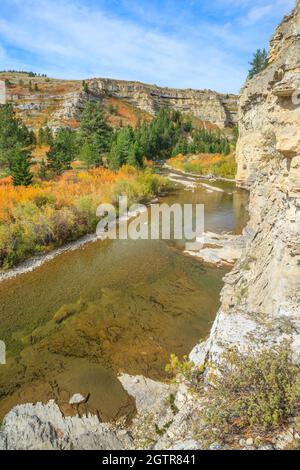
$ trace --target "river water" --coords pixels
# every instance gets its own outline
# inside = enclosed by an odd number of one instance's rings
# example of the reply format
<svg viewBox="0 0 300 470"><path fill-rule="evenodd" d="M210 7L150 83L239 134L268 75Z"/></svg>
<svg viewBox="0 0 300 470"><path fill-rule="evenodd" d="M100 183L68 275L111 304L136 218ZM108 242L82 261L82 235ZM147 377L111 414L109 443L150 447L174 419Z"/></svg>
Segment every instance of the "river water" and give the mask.
<svg viewBox="0 0 300 470"><path fill-rule="evenodd" d="M165 366L172 352L180 356L188 353L196 343L207 336L219 306L219 296L226 269L206 266L196 259L183 254L184 243L176 241L123 240L93 242L74 251L65 252L33 271L0 283L0 339L7 343L7 365L0 367L0 418L18 403L45 401L55 398L66 414L70 411L67 404L71 395L78 393L89 396L88 409L99 414L103 420L112 420L124 415L129 416L135 411L132 400L123 389L116 376L121 373L144 376L159 380L166 379ZM214 183L225 192L210 191L202 187L188 191L182 187L160 200L169 204L205 203L205 231L240 233L245 225L247 216L247 194L230 183ZM184 179L178 174L175 179Z"/></svg>

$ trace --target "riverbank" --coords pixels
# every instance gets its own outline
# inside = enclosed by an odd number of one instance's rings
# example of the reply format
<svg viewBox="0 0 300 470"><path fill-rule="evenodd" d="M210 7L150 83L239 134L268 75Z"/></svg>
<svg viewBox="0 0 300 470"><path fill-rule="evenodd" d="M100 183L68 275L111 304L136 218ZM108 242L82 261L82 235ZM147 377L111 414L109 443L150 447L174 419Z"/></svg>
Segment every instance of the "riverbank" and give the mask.
<svg viewBox="0 0 300 470"><path fill-rule="evenodd" d="M78 393L84 396L90 394L89 411L98 410L103 420L114 419L119 413L130 412L131 405L117 378L120 373L145 376L157 381L164 380L167 375L164 369L172 352L181 356L188 353L199 340L207 336L219 303L219 295L227 269L204 266L198 261L183 255L184 242L140 240L92 240L86 237L78 250L75 242L68 251L60 252L38 268L0 283L0 295L3 300L0 307L0 338L6 343L8 364L0 378L0 387L5 396L1 401L0 411L3 417L15 404L54 399L65 409L68 405L68 397ZM237 191L234 196L226 192L209 192L200 186L194 193L179 188L165 195L162 201L171 206L175 203L185 204L198 201L206 205L206 223L211 230L239 231L243 221L244 207L243 202L244 194ZM47 379L49 368L60 388L54 392Z"/></svg>
<svg viewBox="0 0 300 470"><path fill-rule="evenodd" d="M210 174L202 175L198 173L195 173L184 171L165 163L164 167L172 171L174 171L187 176L194 177L199 179L215 181L221 181L235 183L237 179L233 178L229 178L218 176L214 176Z"/></svg>
<svg viewBox="0 0 300 470"><path fill-rule="evenodd" d="M132 416L134 404L133 394L147 402L148 392L135 392L135 382L128 385L118 378L121 373L135 377L139 375L154 380L158 386L160 381L166 380L165 366L173 352L180 357L189 352L199 339L207 337L219 303L219 293L223 285L222 279L227 269L204 266L198 261L183 255L183 247L167 241L104 241L85 238L78 251L76 242L68 249L33 271L0 284L0 293L4 304L0 307L1 325L0 337L6 341L9 354L9 362L0 379L0 386L7 396L2 400L0 410L3 416L17 404L54 400L64 413L70 412L69 401L75 393L91 399L80 408L97 417L97 410L102 421L115 421L124 413ZM177 203L183 204L198 201L206 205L206 222L211 230L240 230L244 211L243 194L230 188L225 191L210 191L200 185L193 193L180 188L164 196L164 202L170 205ZM137 415L133 425L137 436L136 446L149 446L149 442L141 437L150 434L152 446L161 431L174 417L173 398L169 396L169 406L162 405L163 413ZM53 390L46 379L50 370L58 386ZM16 420L25 419L28 407L14 415ZM34 406L29 413L34 414Z"/></svg>
<svg viewBox="0 0 300 470"><path fill-rule="evenodd" d="M42 182L34 187L15 187L9 182L0 188L0 267L4 272L33 256L37 256L32 265L39 264L43 257L50 253L50 259L54 256L53 249L56 254L65 251L64 246L71 247L70 243L78 241L75 247L92 240L91 234L95 233L98 220L96 213L97 208L102 202L116 204L120 195L127 196L129 207L134 203L151 201L157 195L170 189L170 182L161 176L155 174L150 170L139 171L131 167L126 166L116 173L103 168L87 171L72 171L64 174L56 180L49 182Z"/></svg>

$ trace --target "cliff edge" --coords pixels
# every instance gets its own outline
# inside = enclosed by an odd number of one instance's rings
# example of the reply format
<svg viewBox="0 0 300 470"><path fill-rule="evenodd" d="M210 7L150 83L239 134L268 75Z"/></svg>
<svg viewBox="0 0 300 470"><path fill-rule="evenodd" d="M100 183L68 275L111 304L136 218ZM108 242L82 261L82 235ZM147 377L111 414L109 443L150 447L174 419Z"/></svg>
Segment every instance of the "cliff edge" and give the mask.
<svg viewBox="0 0 300 470"><path fill-rule="evenodd" d="M268 67L258 76L247 82L241 94L239 110L240 135L237 148L238 173L237 178L240 186L250 189L250 220L246 231L248 238L246 254L237 264L234 269L226 278L226 284L222 293L222 303L206 347L206 354L211 359L217 360L222 351L233 345L244 349L256 342L258 347L271 347L285 339L290 341L295 361L300 362L300 160L300 0L290 16L284 18L271 40Z"/></svg>

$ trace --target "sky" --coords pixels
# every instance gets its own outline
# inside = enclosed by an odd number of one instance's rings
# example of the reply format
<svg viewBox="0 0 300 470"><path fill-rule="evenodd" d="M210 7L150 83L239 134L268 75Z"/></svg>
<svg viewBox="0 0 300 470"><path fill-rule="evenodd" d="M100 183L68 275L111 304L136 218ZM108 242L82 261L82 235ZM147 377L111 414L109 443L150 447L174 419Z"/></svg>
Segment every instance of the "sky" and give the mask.
<svg viewBox="0 0 300 470"><path fill-rule="evenodd" d="M68 79L81 79L95 77L105 77L138 81L170 87L202 89L211 89L221 92L238 92L246 77L250 61L256 49L267 47L271 36L284 15L290 12L296 0L0 0L0 70L23 70L44 73L52 77Z"/></svg>

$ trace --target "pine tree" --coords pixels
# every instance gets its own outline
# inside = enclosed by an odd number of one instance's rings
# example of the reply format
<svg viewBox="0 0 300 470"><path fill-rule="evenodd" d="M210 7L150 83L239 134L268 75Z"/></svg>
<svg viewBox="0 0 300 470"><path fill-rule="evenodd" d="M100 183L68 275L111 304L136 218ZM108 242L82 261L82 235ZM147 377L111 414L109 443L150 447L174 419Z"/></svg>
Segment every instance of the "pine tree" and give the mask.
<svg viewBox="0 0 300 470"><path fill-rule="evenodd" d="M103 108L100 103L88 102L85 107L82 113L79 134L79 141L81 145L85 144L87 142L91 145L98 156L97 161L94 163L98 165L102 163L102 155L108 152L111 144L112 128L108 124Z"/></svg>
<svg viewBox="0 0 300 470"><path fill-rule="evenodd" d="M131 148L134 143L134 130L130 127L125 127L127 128L122 128L116 132L115 136L114 141L111 147L108 158L110 168L115 170L119 168L123 165L128 162L129 153Z"/></svg>
<svg viewBox="0 0 300 470"><path fill-rule="evenodd" d="M88 168L90 168L98 165L99 161L99 155L97 151L93 145L86 139L82 145L81 147L79 156L80 160L84 162Z"/></svg>
<svg viewBox="0 0 300 470"><path fill-rule="evenodd" d="M265 69L268 65L268 55L266 50L264 49L258 49L254 55L253 59L250 63L251 67L248 74L248 79L251 79Z"/></svg>
<svg viewBox="0 0 300 470"><path fill-rule="evenodd" d="M53 142L53 135L51 129L47 126L44 130L44 144L48 146L51 146Z"/></svg>
<svg viewBox="0 0 300 470"><path fill-rule="evenodd" d="M26 126L16 116L11 104L7 104L3 105L0 105L0 163L6 170L11 171L14 154L14 149L18 146L23 148L32 146L35 142L35 140L33 132L28 130Z"/></svg>
<svg viewBox="0 0 300 470"><path fill-rule="evenodd" d="M38 132L38 143L40 146L44 145L45 141L45 136L44 129L42 128L40 128Z"/></svg>
<svg viewBox="0 0 300 470"><path fill-rule="evenodd" d="M31 172L31 155L27 150L23 150L19 145L13 150L13 161L11 175L12 173L13 186L29 186L32 182L33 176Z"/></svg>
<svg viewBox="0 0 300 470"><path fill-rule="evenodd" d="M40 164L38 176L39 176L41 180L46 180L47 178L47 166L45 160L43 159Z"/></svg>
<svg viewBox="0 0 300 470"><path fill-rule="evenodd" d="M142 150L140 145L137 141L130 145L127 159L127 163L132 166L137 167L143 167L144 164L143 159L143 155Z"/></svg>
<svg viewBox="0 0 300 470"><path fill-rule="evenodd" d="M77 151L74 133L70 129L60 128L53 142L47 155L47 160L48 168L56 174L60 174L62 172L71 168L71 164L75 157Z"/></svg>

